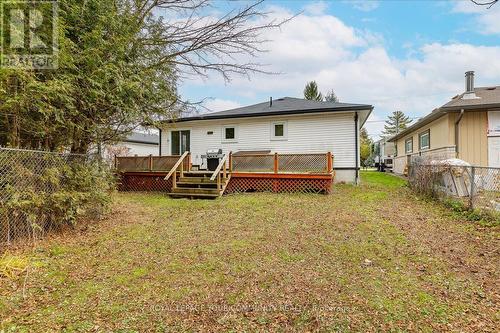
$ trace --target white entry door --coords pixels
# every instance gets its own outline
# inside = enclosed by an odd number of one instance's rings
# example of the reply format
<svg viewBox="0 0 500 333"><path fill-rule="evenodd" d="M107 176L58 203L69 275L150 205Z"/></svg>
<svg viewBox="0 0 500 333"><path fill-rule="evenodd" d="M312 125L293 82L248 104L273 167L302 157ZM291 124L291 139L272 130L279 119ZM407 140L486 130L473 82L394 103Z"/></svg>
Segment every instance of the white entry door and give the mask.
<svg viewBox="0 0 500 333"><path fill-rule="evenodd" d="M488 114L488 167L500 167L500 111L489 111Z"/></svg>
<svg viewBox="0 0 500 333"><path fill-rule="evenodd" d="M489 136L488 141L488 161L489 167L500 167L500 136L494 137Z"/></svg>

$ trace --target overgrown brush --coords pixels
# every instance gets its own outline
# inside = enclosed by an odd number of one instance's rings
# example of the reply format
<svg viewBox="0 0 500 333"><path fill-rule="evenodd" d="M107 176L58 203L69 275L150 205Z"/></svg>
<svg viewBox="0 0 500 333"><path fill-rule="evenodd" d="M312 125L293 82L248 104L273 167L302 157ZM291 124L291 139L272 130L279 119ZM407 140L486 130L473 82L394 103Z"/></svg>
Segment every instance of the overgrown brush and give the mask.
<svg viewBox="0 0 500 333"><path fill-rule="evenodd" d="M74 226L78 219L84 216L97 217L108 209L110 201L110 193L114 187L114 181L111 171L97 160L83 155L64 155L39 152L7 150L1 149L0 157L0 242L5 244L19 238L36 238L41 236L51 229L58 229L66 225Z"/></svg>
<svg viewBox="0 0 500 333"><path fill-rule="evenodd" d="M439 184L441 179L443 178L443 174L447 171L445 167L438 167L425 165L415 165L411 167L409 175L409 184L412 190L420 194L431 197L435 198L439 198L442 194L437 185Z"/></svg>
<svg viewBox="0 0 500 333"><path fill-rule="evenodd" d="M412 190L426 197L436 199L441 201L456 214L470 221L477 222L482 225L487 226L498 226L500 222L500 217L499 212L494 209L486 209L483 207L474 207L471 203L472 182L473 182L470 172L464 167L448 165L444 164L440 165L417 165L411 167L409 175L409 185ZM461 190L469 192L460 194L457 185L459 177L465 177ZM484 192L484 189L479 189L475 183L474 195L477 199L478 194ZM446 187L446 176L450 184L454 184L455 188L451 189Z"/></svg>

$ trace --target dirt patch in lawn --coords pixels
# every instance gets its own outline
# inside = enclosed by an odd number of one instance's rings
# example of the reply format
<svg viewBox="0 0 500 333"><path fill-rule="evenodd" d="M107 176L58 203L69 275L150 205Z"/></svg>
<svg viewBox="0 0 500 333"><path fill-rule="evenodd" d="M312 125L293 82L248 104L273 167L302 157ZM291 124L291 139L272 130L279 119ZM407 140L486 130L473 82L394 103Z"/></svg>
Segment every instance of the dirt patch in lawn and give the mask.
<svg viewBox="0 0 500 333"><path fill-rule="evenodd" d="M468 222L455 219L438 204L416 200L400 179L367 172L362 186L336 185L332 195L272 194L231 195L215 201L172 200L161 195L117 194L113 213L107 219L71 233L54 237L38 244L35 251L18 249L7 254L29 264L29 273L0 277L0 308L1 328L23 331L122 331L126 332L159 331L398 331L494 331L498 325L498 299L494 287L498 277L498 232L493 229L481 230Z"/></svg>

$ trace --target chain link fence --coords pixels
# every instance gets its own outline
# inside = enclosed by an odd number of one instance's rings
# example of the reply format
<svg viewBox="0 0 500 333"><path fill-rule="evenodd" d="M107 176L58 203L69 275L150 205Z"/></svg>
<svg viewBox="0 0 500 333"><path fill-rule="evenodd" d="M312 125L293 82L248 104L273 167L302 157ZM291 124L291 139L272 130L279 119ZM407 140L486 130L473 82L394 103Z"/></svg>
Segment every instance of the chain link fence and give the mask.
<svg viewBox="0 0 500 333"><path fill-rule="evenodd" d="M470 209L477 209L491 213L495 216L500 216L500 168L469 166L463 166L440 164L412 164L409 169L409 182L411 187L418 192L430 195L439 198L449 198L459 200Z"/></svg>
<svg viewBox="0 0 500 333"><path fill-rule="evenodd" d="M42 237L49 232L74 223L78 217L84 214L99 214L109 201L109 193L113 187L113 181L109 167L106 167L96 155L59 154L50 152L0 148L0 250L6 246L21 241L32 241Z"/></svg>

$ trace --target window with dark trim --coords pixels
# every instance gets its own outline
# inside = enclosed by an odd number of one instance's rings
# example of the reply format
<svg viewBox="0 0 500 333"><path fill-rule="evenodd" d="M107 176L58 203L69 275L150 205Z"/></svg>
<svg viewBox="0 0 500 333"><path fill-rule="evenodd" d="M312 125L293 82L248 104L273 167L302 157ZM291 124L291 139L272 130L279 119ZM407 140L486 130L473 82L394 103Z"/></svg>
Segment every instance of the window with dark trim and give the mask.
<svg viewBox="0 0 500 333"><path fill-rule="evenodd" d="M405 140L405 153L412 153L413 151L413 138L409 138Z"/></svg>
<svg viewBox="0 0 500 333"><path fill-rule="evenodd" d="M426 130L426 131L419 134L419 149L421 150L425 150L430 149L430 129Z"/></svg>
<svg viewBox="0 0 500 333"><path fill-rule="evenodd" d="M225 139L227 140L231 140L235 139L235 128L233 127L226 127L225 130Z"/></svg>
<svg viewBox="0 0 500 333"><path fill-rule="evenodd" d="M223 126L222 130L223 142L236 142L238 138L238 136L237 127L234 125L225 125L227 126Z"/></svg>
<svg viewBox="0 0 500 333"><path fill-rule="evenodd" d="M271 122L271 140L286 140L287 138L287 122L285 121L279 121L275 122Z"/></svg>

